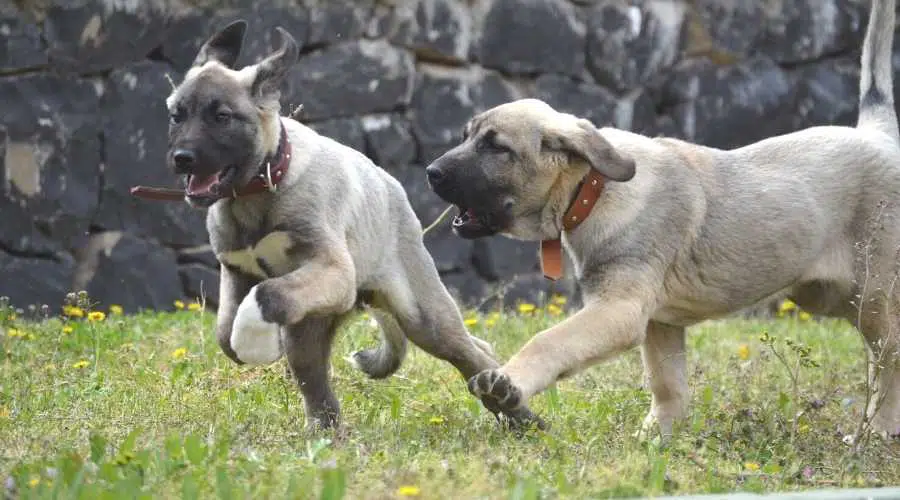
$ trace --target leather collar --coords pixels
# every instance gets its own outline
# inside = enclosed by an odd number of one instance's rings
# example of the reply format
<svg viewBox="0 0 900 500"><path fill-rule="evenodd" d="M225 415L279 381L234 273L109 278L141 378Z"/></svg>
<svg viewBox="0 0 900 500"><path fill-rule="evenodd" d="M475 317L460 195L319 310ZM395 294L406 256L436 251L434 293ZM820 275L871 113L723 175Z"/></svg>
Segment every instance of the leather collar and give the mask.
<svg viewBox="0 0 900 500"><path fill-rule="evenodd" d="M244 186L234 189L229 193L221 193L217 199L229 198L231 199L266 192L275 192L279 183L283 180L290 165L292 147L287 135L286 128L282 122L278 148L274 154L267 158L261 165L257 174ZM176 189L141 186L134 186L130 191L132 195L149 200L170 201L182 201L185 197L185 191Z"/></svg>
<svg viewBox="0 0 900 500"><path fill-rule="evenodd" d="M601 194L604 186L604 177L595 170L591 169L581 182L579 190L564 215L562 223L563 227L562 232L571 231L580 225L590 214ZM540 256L542 271L546 278L555 281L563 277L563 259L561 242L560 238L541 241Z"/></svg>

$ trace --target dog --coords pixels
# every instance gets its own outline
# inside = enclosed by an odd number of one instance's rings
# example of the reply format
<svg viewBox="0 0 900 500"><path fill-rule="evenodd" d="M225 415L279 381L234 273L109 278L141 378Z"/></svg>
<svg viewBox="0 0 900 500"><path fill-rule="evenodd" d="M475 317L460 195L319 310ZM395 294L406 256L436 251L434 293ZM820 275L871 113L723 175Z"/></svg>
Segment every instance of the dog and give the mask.
<svg viewBox="0 0 900 500"><path fill-rule="evenodd" d="M874 382L881 405L870 415L873 429L892 435L900 434L900 369L897 277L900 240L900 139L894 107L891 56L895 0L874 0L863 46L858 125L814 127L725 151L670 138L652 138L613 128L596 128L587 120L557 111L541 100L523 99L505 103L473 116L465 127L463 141L426 167L430 189L460 210L451 225L460 238L479 238L497 234L523 240L540 241L546 274L555 278L560 274L560 247L568 253L584 297L584 306L570 317L536 335L500 368L486 370L469 379L468 388L492 411L512 411L556 381L638 346L652 399L650 410L637 434L671 436L673 424L686 415L689 396L685 357L685 328L701 321L730 315L746 307L787 296L809 312L850 320L864 336L871 360L881 368Z"/></svg>
<svg viewBox="0 0 900 500"><path fill-rule="evenodd" d="M431 355L451 363L466 379L499 365L489 344L467 332L460 312L443 283L423 242L422 228L400 183L361 153L323 136L280 112L280 90L299 55L298 44L286 30L276 27L282 46L257 64L235 69L248 25L243 19L232 22L204 42L186 76L165 101L170 115L167 163L175 174L184 176L186 188L180 196L197 209L208 209L206 224L212 248L220 264L220 290L215 333L222 351L235 362L250 365L270 364L285 356L303 397L309 427L332 428L340 426L340 406L329 384L329 359L335 334L342 321L361 308L370 309L384 336L378 346L354 353L349 361L372 379L385 378L397 370L405 357L407 338ZM531 422L533 415L526 407L504 413L510 424Z"/></svg>

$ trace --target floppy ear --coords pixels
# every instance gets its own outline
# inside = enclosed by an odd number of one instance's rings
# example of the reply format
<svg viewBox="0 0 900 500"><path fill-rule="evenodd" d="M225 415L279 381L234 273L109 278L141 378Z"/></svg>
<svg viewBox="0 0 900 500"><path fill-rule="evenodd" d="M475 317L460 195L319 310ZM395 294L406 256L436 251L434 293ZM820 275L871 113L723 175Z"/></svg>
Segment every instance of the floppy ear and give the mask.
<svg viewBox="0 0 900 500"><path fill-rule="evenodd" d="M236 20L223 28L207 40L201 48L193 63L193 66L201 66L207 62L213 60L218 62L232 69L240 54L247 26L246 20Z"/></svg>
<svg viewBox="0 0 900 500"><path fill-rule="evenodd" d="M599 132L590 121L583 119L576 119L574 127L570 127L545 133L541 145L547 149L566 152L587 162L592 168L611 180L622 182L630 180L635 175L635 161L628 157L621 155Z"/></svg>
<svg viewBox="0 0 900 500"><path fill-rule="evenodd" d="M277 94L291 67L297 62L299 54L299 48L294 38L284 28L276 27L281 41L281 46L279 50L258 63L256 76L251 87L251 95L258 97L271 97Z"/></svg>

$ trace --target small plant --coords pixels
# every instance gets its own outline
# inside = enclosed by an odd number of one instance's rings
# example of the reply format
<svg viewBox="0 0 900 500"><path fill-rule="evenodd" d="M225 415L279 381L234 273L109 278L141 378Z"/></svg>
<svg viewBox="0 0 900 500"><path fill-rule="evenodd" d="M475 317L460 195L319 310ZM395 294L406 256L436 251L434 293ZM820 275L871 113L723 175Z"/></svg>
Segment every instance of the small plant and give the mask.
<svg viewBox="0 0 900 500"><path fill-rule="evenodd" d="M785 409L790 409L790 444L793 444L799 424L799 419L802 414L797 408L800 397L799 384L800 372L802 368L814 368L819 367L819 363L811 357L811 348L800 342L787 338L783 340L783 344L787 347L786 351L779 346L779 339L764 330L759 339L769 350L784 368L787 372L791 383L791 395L786 401L783 395L781 399ZM788 352L793 352L794 360L789 359Z"/></svg>

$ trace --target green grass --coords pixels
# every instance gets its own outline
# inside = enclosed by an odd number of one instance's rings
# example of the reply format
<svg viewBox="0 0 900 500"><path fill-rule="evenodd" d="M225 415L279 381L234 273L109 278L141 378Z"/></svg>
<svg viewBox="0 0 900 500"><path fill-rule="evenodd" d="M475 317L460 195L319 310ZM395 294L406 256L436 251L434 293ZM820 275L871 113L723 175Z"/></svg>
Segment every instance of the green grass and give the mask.
<svg viewBox="0 0 900 500"><path fill-rule="evenodd" d="M762 492L816 488L900 484L900 445L873 440L858 456L840 440L855 428L863 403L864 363L860 338L846 323L807 321L792 317L769 321L731 319L698 325L689 334L689 371L693 394L690 416L667 448L632 438L649 406L649 393L642 389L640 358L636 351L591 369L532 399L532 405L553 427L518 438L502 431L466 390L453 368L414 349L397 375L383 381L367 380L344 360L345 355L376 342L377 332L362 315L341 333L333 356L333 377L348 430L345 434L310 434L305 430L302 401L280 362L267 368L237 367L222 354L213 339L213 314L193 311L108 317L100 322L50 320L38 323L5 320L0 354L0 480L14 480L21 498L394 498L418 493L421 498L526 498L635 496L734 491ZM539 311L526 315L481 316L471 328L507 359L536 332L560 319ZM793 393L788 372L759 339L761 332L806 343L821 368L799 367L799 391ZM790 428L794 409L802 410L792 443ZM799 360L783 343L789 362Z"/></svg>

